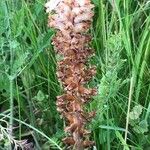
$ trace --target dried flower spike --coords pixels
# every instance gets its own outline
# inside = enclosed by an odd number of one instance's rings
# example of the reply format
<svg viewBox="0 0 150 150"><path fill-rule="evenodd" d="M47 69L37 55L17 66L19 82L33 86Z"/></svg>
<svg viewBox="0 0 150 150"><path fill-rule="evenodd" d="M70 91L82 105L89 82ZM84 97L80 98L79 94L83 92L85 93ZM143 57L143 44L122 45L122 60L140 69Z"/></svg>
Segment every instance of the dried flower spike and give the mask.
<svg viewBox="0 0 150 150"><path fill-rule="evenodd" d="M89 0L52 0L45 5L48 13L52 13L50 12L53 11L53 15L49 15L48 26L57 30L56 36L53 39L53 44L58 54L63 56L63 60L59 61L57 67L57 75L59 80L62 84L64 89L64 94L57 97L57 110L59 111L66 121L67 126L64 131L68 133L68 137L64 138L63 142L67 144L69 149L81 150L91 146L95 143L92 141L90 141L88 135L91 133L85 129L86 123L94 116L95 112L87 113L84 110L84 105L90 101L91 96L96 95L96 90L87 88L86 89L85 85L92 77L96 72L95 67L91 67L91 68L86 65L87 60L92 53L93 53L91 48L89 48L88 44L92 38L86 33L91 24L93 15L94 15L92 10L94 6Z"/></svg>

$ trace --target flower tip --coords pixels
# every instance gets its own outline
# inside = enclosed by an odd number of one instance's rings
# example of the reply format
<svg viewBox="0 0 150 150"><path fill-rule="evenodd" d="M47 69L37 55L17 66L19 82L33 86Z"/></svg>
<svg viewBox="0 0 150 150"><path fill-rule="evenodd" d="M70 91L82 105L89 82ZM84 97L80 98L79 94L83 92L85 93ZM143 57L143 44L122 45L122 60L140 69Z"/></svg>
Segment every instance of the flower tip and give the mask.
<svg viewBox="0 0 150 150"><path fill-rule="evenodd" d="M51 0L49 1L45 4L46 12L48 13L55 9L56 7L59 3L60 2L63 0Z"/></svg>

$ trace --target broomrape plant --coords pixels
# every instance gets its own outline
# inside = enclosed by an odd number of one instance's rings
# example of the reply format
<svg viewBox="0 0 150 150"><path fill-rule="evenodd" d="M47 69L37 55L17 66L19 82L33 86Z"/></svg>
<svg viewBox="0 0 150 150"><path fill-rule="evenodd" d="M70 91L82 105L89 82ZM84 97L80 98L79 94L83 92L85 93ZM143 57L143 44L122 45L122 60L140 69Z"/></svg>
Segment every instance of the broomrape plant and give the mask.
<svg viewBox="0 0 150 150"><path fill-rule="evenodd" d="M68 144L68 149L72 149L81 150L94 144L94 142L89 140L88 134L90 133L86 128L86 124L95 114L95 112L88 113L84 111L84 105L90 101L91 96L96 95L96 89L90 89L85 86L88 81L95 75L96 71L95 67L91 67L87 66L87 59L93 54L93 50L89 47L89 43L91 40L91 36L87 32L92 22L92 18L94 14L92 10L94 7L90 0L57 0L46 3L47 13L49 13L48 26L57 30L57 32L53 40L52 44L53 44L57 54L62 55L63 59L57 62L57 76L63 87L64 91L63 95L57 97L57 101L56 103L58 112L60 112L63 117L66 121L67 126L64 130L68 133L67 137L62 140L67 146Z"/></svg>

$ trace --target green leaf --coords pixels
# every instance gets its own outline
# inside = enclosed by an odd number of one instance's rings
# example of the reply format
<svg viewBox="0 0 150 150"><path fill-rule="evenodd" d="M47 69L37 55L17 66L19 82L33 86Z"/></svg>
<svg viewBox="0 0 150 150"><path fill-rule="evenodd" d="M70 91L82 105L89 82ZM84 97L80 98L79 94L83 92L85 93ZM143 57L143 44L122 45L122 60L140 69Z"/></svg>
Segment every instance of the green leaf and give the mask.
<svg viewBox="0 0 150 150"><path fill-rule="evenodd" d="M40 90L39 90L36 97L38 101L42 101L46 98L45 97L44 93Z"/></svg>
<svg viewBox="0 0 150 150"><path fill-rule="evenodd" d="M146 120L142 120L139 124L140 125L137 125L133 128L135 132L139 133L140 134L145 134L143 133L148 132L148 124Z"/></svg>
<svg viewBox="0 0 150 150"><path fill-rule="evenodd" d="M26 66L26 63L28 59L29 54L27 51L26 53L22 53L18 54L18 58L17 56L13 64L12 70L14 78L18 75L17 74L21 71L24 66ZM14 47L18 45L15 43L14 43L13 47L14 45ZM18 50L20 49L15 49Z"/></svg>
<svg viewBox="0 0 150 150"><path fill-rule="evenodd" d="M7 15L8 14L6 4L4 1L0 1L0 34L4 32L5 32L9 25L9 19Z"/></svg>
<svg viewBox="0 0 150 150"><path fill-rule="evenodd" d="M120 141L124 147L125 150L129 150L129 148L127 144L126 143L126 142L123 137L120 133L121 132L116 131L115 133L117 137Z"/></svg>
<svg viewBox="0 0 150 150"><path fill-rule="evenodd" d="M142 112L143 106L139 105L138 105L134 107L133 110L129 113L129 117L131 120L135 120L138 119Z"/></svg>

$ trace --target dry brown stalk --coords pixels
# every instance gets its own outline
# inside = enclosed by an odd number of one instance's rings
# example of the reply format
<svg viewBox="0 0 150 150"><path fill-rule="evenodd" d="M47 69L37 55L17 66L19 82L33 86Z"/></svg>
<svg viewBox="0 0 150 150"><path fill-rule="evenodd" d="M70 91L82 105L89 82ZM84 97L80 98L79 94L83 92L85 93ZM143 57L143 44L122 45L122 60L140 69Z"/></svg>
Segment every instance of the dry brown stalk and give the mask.
<svg viewBox="0 0 150 150"><path fill-rule="evenodd" d="M81 150L94 144L94 142L89 140L88 134L91 133L85 129L86 123L94 116L95 112L88 113L84 111L84 105L90 101L91 96L96 94L96 89L90 89L85 87L86 83L94 76L96 72L95 67L89 67L85 64L87 64L87 60L93 53L92 49L88 46L91 39L87 32L92 22L92 18L94 14L92 10L94 6L90 0L55 0L49 2L46 4L47 12L51 13L52 10L54 14L50 14L48 22L49 27L56 29L57 33L53 39L53 44L57 53L63 56L63 60L59 61L57 65L57 75L59 80L62 84L64 89L64 94L57 97L57 109L61 114L66 121L67 126L64 131L67 132L69 136L63 139L63 142L68 145L69 149Z"/></svg>

